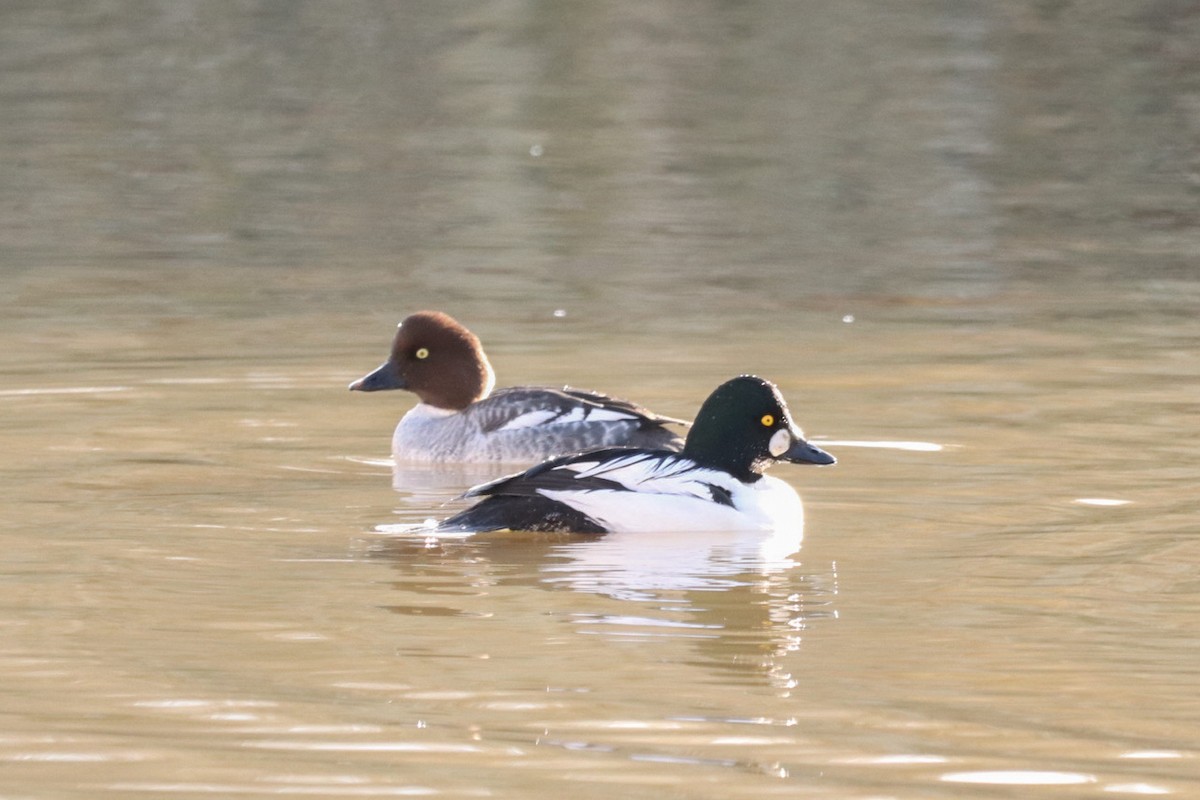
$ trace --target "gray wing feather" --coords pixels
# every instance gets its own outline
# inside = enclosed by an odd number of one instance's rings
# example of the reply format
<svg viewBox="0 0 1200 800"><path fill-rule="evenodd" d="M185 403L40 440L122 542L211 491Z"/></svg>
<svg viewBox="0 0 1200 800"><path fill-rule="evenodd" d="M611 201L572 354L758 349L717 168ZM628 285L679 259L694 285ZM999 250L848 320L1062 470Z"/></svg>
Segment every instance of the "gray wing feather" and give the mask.
<svg viewBox="0 0 1200 800"><path fill-rule="evenodd" d="M516 438L527 436L534 428L548 452L560 453L568 449L583 449L612 446L623 446L681 450L684 441L668 425L688 425L683 421L658 415L630 402L567 387L561 390L547 388L515 387L500 390L469 407L465 412L482 432L494 435L512 434Z"/></svg>

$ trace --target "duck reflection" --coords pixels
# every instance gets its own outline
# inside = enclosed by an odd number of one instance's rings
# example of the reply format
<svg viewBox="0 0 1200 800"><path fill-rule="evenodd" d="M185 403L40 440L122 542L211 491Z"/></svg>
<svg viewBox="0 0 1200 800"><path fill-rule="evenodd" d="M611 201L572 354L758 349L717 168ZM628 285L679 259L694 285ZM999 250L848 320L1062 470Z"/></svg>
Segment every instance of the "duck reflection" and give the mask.
<svg viewBox="0 0 1200 800"><path fill-rule="evenodd" d="M800 549L802 531L731 531L645 534L615 533L587 540L582 538L554 546L540 572L542 582L629 600L656 600L665 592L697 592L718 591L761 582L765 577L792 569L799 565L790 557Z"/></svg>
<svg viewBox="0 0 1200 800"><path fill-rule="evenodd" d="M405 505L421 508L436 508L459 496L465 487L488 481L505 474L504 468L489 464L430 464L400 460L389 462L392 470L393 488Z"/></svg>
<svg viewBox="0 0 1200 800"><path fill-rule="evenodd" d="M603 637L614 642L683 645L719 680L767 684L782 695L793 687L782 657L799 649L804 631L817 620L836 618L837 575L833 564L815 570L797 560L803 530L633 534L620 533L595 536L500 533L452 540L431 537L419 526L383 528L392 536L369 543L369 556L392 559L401 577L394 586L408 595L408 603L386 606L393 613L427 616L476 617L502 614L515 586L533 587L555 593L568 591L577 599L545 604L548 611L572 626L577 635Z"/></svg>

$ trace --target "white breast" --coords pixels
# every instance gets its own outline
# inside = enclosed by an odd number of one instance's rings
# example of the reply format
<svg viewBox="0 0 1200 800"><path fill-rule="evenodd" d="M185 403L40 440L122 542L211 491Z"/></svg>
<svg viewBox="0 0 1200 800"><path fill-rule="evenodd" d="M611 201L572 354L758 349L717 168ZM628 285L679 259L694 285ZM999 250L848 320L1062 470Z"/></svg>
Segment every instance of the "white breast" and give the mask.
<svg viewBox="0 0 1200 800"><path fill-rule="evenodd" d="M394 457L398 460L425 461L456 457L463 449L472 433L478 435L457 412L419 403L402 417L393 433L392 448Z"/></svg>

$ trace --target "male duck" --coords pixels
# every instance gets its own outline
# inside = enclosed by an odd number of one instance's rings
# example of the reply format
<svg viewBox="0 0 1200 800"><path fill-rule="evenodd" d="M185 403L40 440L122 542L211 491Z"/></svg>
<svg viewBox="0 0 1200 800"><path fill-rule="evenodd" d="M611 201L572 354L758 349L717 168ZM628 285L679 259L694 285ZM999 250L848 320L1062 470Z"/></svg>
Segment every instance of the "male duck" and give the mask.
<svg viewBox="0 0 1200 800"><path fill-rule="evenodd" d="M679 450L683 440L665 425L687 423L656 414L627 401L573 388L514 387L493 391L495 375L477 337L455 320L442 312L420 311L401 321L394 339L390 358L380 368L349 385L350 390L367 391L406 389L416 394L420 402L400 419L393 436L392 448L395 459L430 462L477 462L532 461L598 447L621 446Z"/></svg>
<svg viewBox="0 0 1200 800"><path fill-rule="evenodd" d="M837 462L833 456L807 442L793 422L783 397L772 383L756 376L741 376L723 383L704 402L689 432L682 453L648 449L611 448L552 459L523 472L476 486L462 496L484 498L474 506L445 520L437 529L447 531L529 530L571 532L761 530L803 526L803 508L799 497L789 485L762 472L777 461L829 465Z"/></svg>

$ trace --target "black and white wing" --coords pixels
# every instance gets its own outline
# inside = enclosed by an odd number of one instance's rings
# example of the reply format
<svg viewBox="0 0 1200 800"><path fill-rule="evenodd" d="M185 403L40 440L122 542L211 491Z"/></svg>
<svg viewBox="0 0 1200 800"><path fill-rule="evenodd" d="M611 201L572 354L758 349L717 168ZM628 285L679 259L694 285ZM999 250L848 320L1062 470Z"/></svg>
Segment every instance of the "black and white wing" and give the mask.
<svg viewBox="0 0 1200 800"><path fill-rule="evenodd" d="M682 448L682 439L666 426L688 424L682 420L661 416L635 404L596 393L568 388L560 389L526 387L514 387L496 391L488 397L475 403L466 411L484 433L520 437L526 434L557 435L565 442L574 442L576 450L600 447L623 446L678 450Z"/></svg>
<svg viewBox="0 0 1200 800"><path fill-rule="evenodd" d="M460 530L497 530L570 531L584 533L602 533L610 530L603 513L597 513L590 508L602 495L605 505L615 509L652 498L656 506L662 501L689 501L728 507L733 506L731 477L702 467L679 455L641 449L611 448L546 461L529 470L476 486L464 493L463 498L482 497L481 503L443 522L442 528Z"/></svg>

